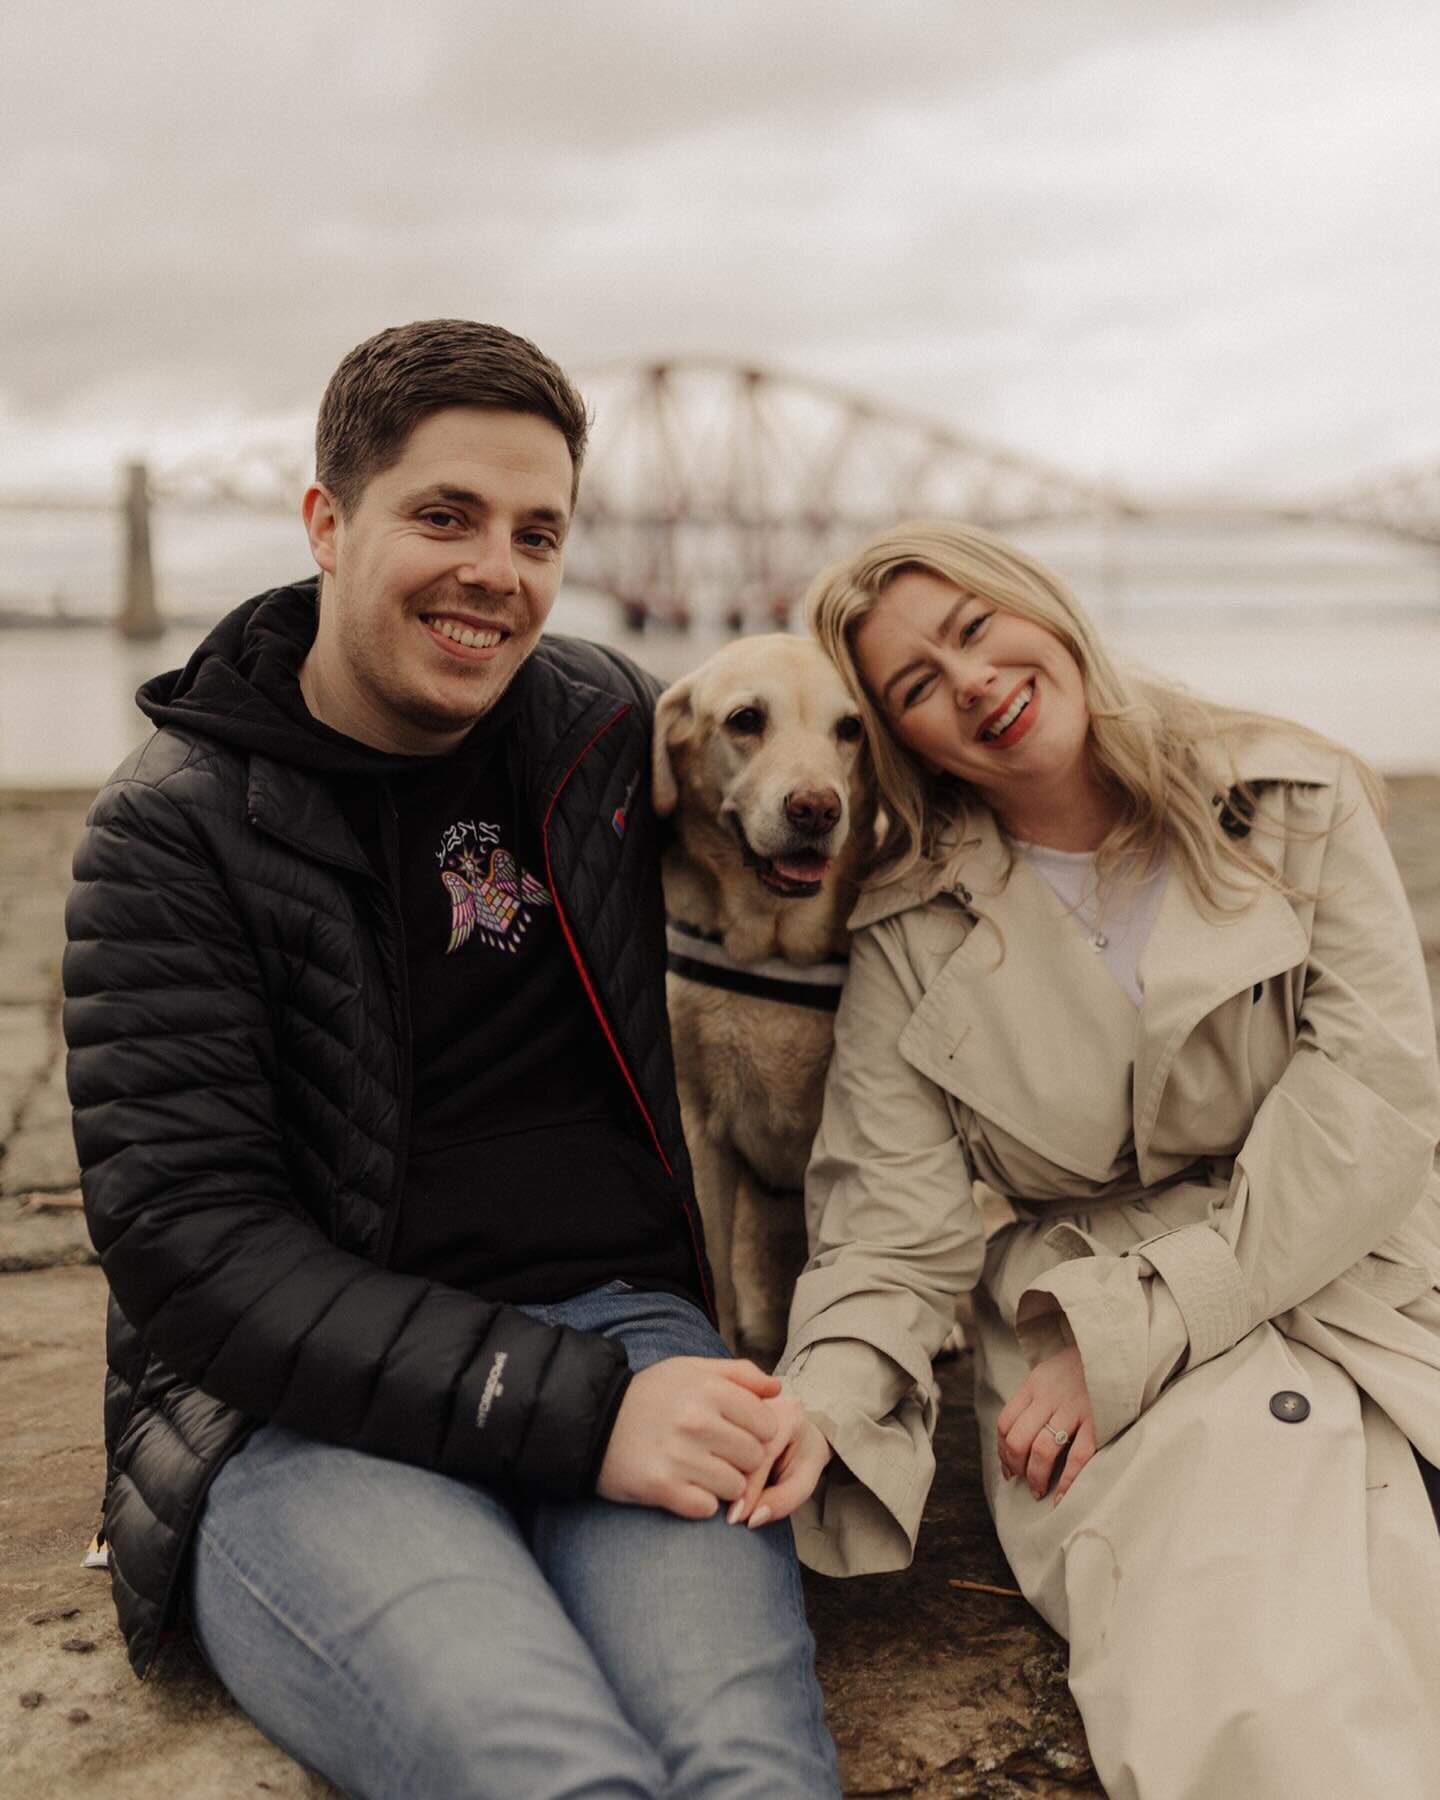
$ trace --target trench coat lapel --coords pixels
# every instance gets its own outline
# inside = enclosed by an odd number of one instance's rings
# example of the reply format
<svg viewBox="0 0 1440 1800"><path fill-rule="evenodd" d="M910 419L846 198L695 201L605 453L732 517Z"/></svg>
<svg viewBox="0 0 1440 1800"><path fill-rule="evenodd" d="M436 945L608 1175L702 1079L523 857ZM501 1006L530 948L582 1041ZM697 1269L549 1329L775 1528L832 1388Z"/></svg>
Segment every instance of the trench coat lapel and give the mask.
<svg viewBox="0 0 1440 1800"><path fill-rule="evenodd" d="M928 986L899 1043L908 1061L976 1111L1062 1167L1094 1181L1107 1181L1133 1142L1142 1180L1153 1179L1146 1155L1175 1061L1202 1020L1224 1003L1304 961L1309 940L1290 900L1264 888L1244 911L1220 921L1201 913L1175 863L1139 971L1144 996L1138 1013L1060 900L1021 858L1012 863L990 814L977 807L936 860L920 866L905 882L864 892L849 924L855 930L950 893L977 922ZM1325 786L1333 777L1333 759L1287 733L1261 731L1224 766L1213 770L1217 796L1237 779Z"/></svg>
<svg viewBox="0 0 1440 1800"><path fill-rule="evenodd" d="M1291 903L1272 889L1263 889L1243 912L1220 920L1201 913L1180 870L1172 865L1171 877L1139 968L1143 992L1134 1073L1134 1130L1142 1177L1146 1177L1146 1152L1174 1064L1197 1026L1219 1005L1294 967L1307 955L1308 939Z"/></svg>
<svg viewBox="0 0 1440 1800"><path fill-rule="evenodd" d="M1131 1138L1131 1070L1138 1013L1062 901L1021 858L1005 873L1006 853L988 816L975 821L962 853L950 861L947 885L977 921L931 983L900 1038L900 1052L918 1069L1007 1133L1062 1167L1098 1183L1109 1178Z"/></svg>
<svg viewBox="0 0 1440 1800"><path fill-rule="evenodd" d="M1170 1075L1189 1038L1212 1011L1257 985L1299 965L1309 954L1309 937L1291 902L1270 888L1262 889L1243 912L1218 920L1199 911L1180 870L1173 863L1170 883L1139 967L1143 996L1134 1078L1135 1144L1143 1180L1153 1178L1146 1158ZM1217 805L1234 781L1328 787L1334 779L1334 753L1327 746L1300 738L1289 728L1260 725L1223 758L1217 750L1211 771Z"/></svg>

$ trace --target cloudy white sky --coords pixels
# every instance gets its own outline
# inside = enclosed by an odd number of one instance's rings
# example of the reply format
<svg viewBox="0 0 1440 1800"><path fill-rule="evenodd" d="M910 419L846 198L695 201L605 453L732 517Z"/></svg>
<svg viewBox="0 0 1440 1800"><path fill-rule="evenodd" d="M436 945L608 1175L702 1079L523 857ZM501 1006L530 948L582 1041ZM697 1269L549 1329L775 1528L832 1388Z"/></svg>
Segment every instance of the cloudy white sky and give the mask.
<svg viewBox="0 0 1440 1800"><path fill-rule="evenodd" d="M1302 495L1389 467L1440 459L1440 11L1431 0L427 0L283 0L216 8L189 0L69 0L65 8L8 5L0 34L0 485L108 484L115 456L302 430L339 355L380 326L415 317L467 313L523 330L572 368L704 351L822 378L1074 470L1147 489Z"/></svg>

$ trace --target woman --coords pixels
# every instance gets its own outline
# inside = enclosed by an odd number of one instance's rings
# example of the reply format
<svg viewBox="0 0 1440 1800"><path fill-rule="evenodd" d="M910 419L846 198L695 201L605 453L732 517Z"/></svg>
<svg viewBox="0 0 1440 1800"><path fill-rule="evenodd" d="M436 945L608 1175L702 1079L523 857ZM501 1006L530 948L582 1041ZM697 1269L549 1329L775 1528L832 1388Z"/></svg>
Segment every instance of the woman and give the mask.
<svg viewBox="0 0 1440 1800"><path fill-rule="evenodd" d="M753 1521L793 1513L803 1559L834 1575L906 1566L933 1471L934 1356L950 1327L955 1294L974 1287L976 1396L987 1494L1002 1544L1026 1596L1071 1644L1070 1681L1111 1800L1440 1794L1440 1543L1424 1480L1440 1457L1440 1079L1425 968L1364 769L1315 734L1120 676L1064 584L1027 555L974 527L919 521L882 533L815 583L809 617L865 716L891 831L851 922L856 936L807 1195L813 1254L796 1292L783 1371L806 1413L770 1475L733 1509Z"/></svg>

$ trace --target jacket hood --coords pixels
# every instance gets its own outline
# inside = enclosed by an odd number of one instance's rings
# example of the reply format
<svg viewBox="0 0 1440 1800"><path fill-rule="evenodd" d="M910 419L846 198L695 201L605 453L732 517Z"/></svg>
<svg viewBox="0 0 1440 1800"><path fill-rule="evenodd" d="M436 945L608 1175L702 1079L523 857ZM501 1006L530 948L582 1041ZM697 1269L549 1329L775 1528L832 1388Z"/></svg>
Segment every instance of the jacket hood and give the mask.
<svg viewBox="0 0 1440 1800"><path fill-rule="evenodd" d="M299 688L299 671L318 629L318 576L257 595L226 615L202 641L183 668L150 678L138 691L135 703L157 727L167 726L325 774L383 776L402 773L433 760L378 751L323 724L309 713ZM500 723L518 683L512 683L510 691L486 717L488 727Z"/></svg>

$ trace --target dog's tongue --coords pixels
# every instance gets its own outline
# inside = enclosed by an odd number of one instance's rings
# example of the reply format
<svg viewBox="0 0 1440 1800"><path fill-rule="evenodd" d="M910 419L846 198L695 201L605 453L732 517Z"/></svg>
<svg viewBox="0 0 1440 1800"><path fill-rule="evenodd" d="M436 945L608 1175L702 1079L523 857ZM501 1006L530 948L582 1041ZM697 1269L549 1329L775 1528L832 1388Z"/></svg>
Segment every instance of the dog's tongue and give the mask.
<svg viewBox="0 0 1440 1800"><path fill-rule="evenodd" d="M831 867L831 860L813 852L807 852L788 857L775 857L771 859L771 868L784 879L803 883L820 882Z"/></svg>

